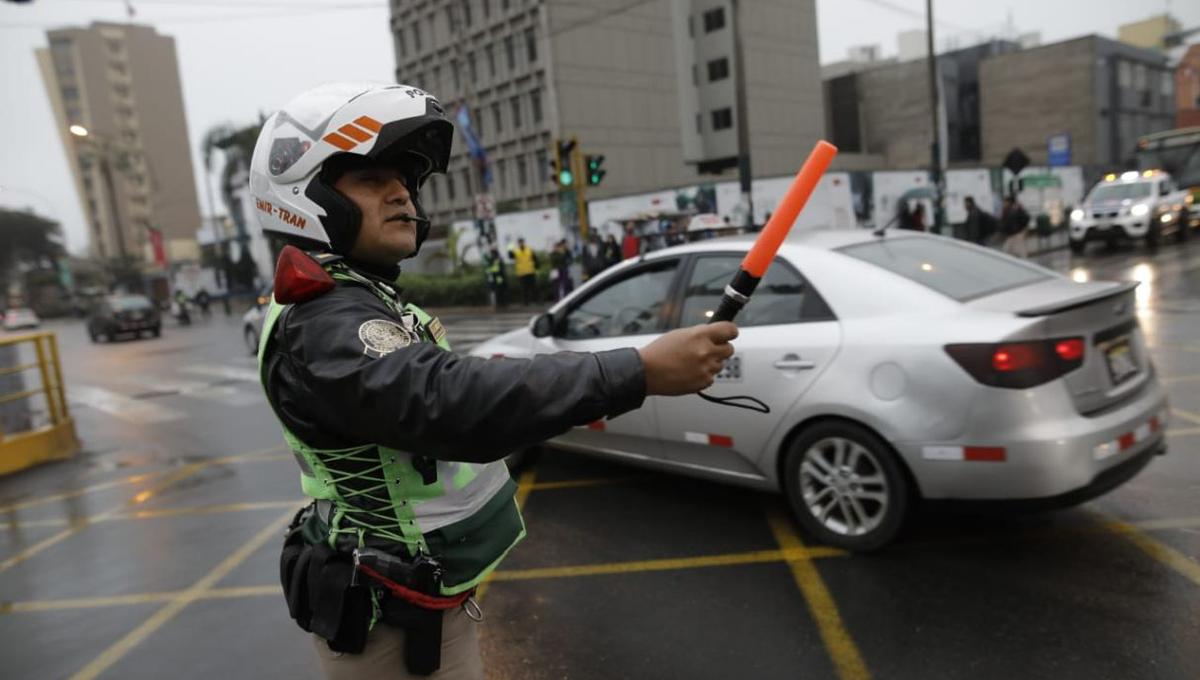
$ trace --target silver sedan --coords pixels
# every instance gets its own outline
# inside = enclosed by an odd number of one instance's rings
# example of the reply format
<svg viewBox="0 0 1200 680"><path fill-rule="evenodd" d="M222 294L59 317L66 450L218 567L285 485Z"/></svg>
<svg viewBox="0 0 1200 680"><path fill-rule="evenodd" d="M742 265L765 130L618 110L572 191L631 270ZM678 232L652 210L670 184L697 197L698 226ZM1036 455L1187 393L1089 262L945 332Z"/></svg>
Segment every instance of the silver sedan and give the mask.
<svg viewBox="0 0 1200 680"><path fill-rule="evenodd" d="M549 442L554 446L701 477L785 493L800 523L822 542L855 550L877 549L895 537L908 509L921 499L1020 500L1044 507L1082 502L1125 482L1165 449L1166 395L1151 363L1136 316L1134 283L1106 282L1078 283L1031 263L952 239L911 233L876 236L867 231L807 232L788 239L738 321L736 353L709 392L715 396L753 396L769 407L769 414L712 403L697 396L648 398L639 410L572 430ZM608 269L523 328L489 340L473 349L474 355L521 357L556 351L595 351L643 345L668 329L706 322L753 239L749 236L704 241L658 251Z"/></svg>

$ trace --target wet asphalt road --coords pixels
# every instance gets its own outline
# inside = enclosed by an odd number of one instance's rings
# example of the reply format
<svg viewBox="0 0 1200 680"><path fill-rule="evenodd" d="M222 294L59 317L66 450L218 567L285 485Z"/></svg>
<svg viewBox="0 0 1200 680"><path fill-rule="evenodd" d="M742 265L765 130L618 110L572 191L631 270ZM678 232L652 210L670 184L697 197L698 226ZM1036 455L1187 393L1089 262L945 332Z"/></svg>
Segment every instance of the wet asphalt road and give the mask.
<svg viewBox="0 0 1200 680"><path fill-rule="evenodd" d="M1171 397L1170 451L1117 491L1077 508L1045 514L959 512L915 515L894 547L866 557L806 544L778 497L655 473L553 451L519 481L530 534L482 594L484 655L493 678L1200 678L1200 241L1150 254L1132 248L1075 258L1056 252L1042 261L1077 277L1143 280L1138 296L1141 323ZM276 581L280 526L300 503L297 471L256 383L254 363L242 347L238 320L217 316L188 328L167 327L161 339L91 346L80 323L54 323L83 451L77 458L0 479L0 678L316 678L310 644L288 617ZM525 321L527 314L444 317L452 341L463 347Z"/></svg>

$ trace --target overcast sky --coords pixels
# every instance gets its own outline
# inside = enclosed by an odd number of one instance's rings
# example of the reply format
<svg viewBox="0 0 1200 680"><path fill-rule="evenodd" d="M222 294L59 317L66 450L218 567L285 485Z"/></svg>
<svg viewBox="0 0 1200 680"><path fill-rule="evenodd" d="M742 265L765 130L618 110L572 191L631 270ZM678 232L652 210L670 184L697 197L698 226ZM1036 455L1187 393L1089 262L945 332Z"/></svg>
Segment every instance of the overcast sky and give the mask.
<svg viewBox="0 0 1200 680"><path fill-rule="evenodd" d="M210 127L226 121L241 125L255 121L260 111L270 113L300 91L320 82L344 79L390 80L394 67L386 0L133 0L137 20L175 37L198 188L203 184L198 142ZM0 163L0 206L30 207L63 223L71 252L82 252L87 245L83 216L32 50L46 45L46 29L86 25L93 21L126 21L124 0L36 0L30 5L0 3L0 129L7 131ZM1115 37L1118 25L1167 10L1187 28L1200 26L1200 2L1149 0L1140 4L1126 0L1013 0L985 3L974 0L941 0L934 2L937 41L954 40L961 47L993 34L1040 32L1044 43L1094 33ZM852 45L879 44L887 57L896 53L896 33L924 26L924 3L919 0L817 0L821 62L840 61ZM203 215L209 212L202 189L197 189Z"/></svg>

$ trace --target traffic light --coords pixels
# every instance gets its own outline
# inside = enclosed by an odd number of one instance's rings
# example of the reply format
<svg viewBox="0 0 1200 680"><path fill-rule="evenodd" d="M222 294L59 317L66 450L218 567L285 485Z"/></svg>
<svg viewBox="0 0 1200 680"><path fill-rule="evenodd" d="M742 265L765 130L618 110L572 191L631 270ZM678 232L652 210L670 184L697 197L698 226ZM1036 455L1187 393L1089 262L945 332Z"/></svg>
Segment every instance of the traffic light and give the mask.
<svg viewBox="0 0 1200 680"><path fill-rule="evenodd" d="M605 155L586 155L585 162L587 173L587 185L592 186L599 185L607 172L601 168L605 159Z"/></svg>
<svg viewBox="0 0 1200 680"><path fill-rule="evenodd" d="M555 164L556 168L556 180L558 185L564 188L574 186L575 182L573 171L572 157L577 144L575 138L566 140L560 139L556 141L556 160Z"/></svg>

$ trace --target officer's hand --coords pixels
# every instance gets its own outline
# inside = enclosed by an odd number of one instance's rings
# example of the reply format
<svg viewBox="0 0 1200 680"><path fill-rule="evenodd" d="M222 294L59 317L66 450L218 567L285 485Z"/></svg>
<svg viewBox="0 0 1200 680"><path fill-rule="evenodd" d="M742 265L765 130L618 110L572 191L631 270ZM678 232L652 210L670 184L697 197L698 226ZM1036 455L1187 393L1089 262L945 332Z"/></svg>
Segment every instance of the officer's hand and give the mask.
<svg viewBox="0 0 1200 680"><path fill-rule="evenodd" d="M721 371L726 360L734 354L734 348L729 342L738 336L737 326L730 322L719 322L674 330L665 334L639 350L644 365L647 395L681 395L695 393L712 385L716 374Z"/></svg>

